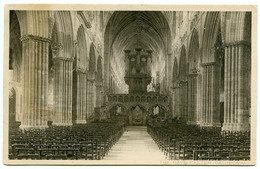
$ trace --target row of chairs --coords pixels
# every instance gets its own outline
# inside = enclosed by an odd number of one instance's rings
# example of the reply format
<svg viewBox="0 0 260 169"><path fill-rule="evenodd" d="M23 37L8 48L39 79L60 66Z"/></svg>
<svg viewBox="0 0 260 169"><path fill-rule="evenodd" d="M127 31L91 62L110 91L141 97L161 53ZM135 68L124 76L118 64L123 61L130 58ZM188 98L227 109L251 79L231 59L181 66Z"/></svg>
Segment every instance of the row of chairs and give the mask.
<svg viewBox="0 0 260 169"><path fill-rule="evenodd" d="M195 126L187 125L184 123L172 123L170 124L150 123L147 128L148 132L154 140L158 146L160 150L164 153L167 159L176 160L250 160L250 132L245 132L227 133L223 134L218 128L207 130L209 129L202 129Z"/></svg>
<svg viewBox="0 0 260 169"><path fill-rule="evenodd" d="M98 160L102 159L106 155L111 148L120 138L124 131L124 125L116 123L98 122L93 123L63 127L61 126L51 126L50 128L42 130L14 131L11 130L9 134L9 159L29 159L60 160L73 159Z"/></svg>

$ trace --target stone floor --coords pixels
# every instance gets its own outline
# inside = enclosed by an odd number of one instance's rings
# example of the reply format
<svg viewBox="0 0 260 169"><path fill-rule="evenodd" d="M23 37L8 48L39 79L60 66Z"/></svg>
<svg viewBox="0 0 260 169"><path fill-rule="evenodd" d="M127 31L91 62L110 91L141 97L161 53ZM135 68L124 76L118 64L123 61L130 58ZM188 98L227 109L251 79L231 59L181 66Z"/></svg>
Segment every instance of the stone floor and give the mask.
<svg viewBox="0 0 260 169"><path fill-rule="evenodd" d="M158 147L151 137L147 132L147 128L143 126L128 126L126 130L123 135L120 139L112 148L109 152L109 154L103 159L106 160L117 160L121 162L126 161L131 161L140 163L141 162L146 163L148 162L155 163L166 161L165 157L162 151L160 151Z"/></svg>

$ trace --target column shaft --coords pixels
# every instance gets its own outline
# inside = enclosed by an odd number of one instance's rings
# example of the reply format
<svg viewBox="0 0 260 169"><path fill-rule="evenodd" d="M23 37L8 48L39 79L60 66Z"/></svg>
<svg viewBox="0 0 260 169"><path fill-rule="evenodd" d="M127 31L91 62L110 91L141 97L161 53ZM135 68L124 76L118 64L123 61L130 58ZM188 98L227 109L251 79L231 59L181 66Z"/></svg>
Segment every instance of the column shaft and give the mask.
<svg viewBox="0 0 260 169"><path fill-rule="evenodd" d="M86 122L86 112L87 114L86 105L86 87L86 72L83 71L79 69L77 71L77 103L77 107L76 111L77 115L76 123L79 124L85 124Z"/></svg>
<svg viewBox="0 0 260 169"><path fill-rule="evenodd" d="M47 100L48 76L48 53L49 39L44 38L30 35L21 38L22 42L22 46L23 72L24 72L23 77L23 100L22 98L23 104L23 115L20 128L23 129L44 128L48 127L46 118L48 114Z"/></svg>
<svg viewBox="0 0 260 169"><path fill-rule="evenodd" d="M73 69L72 71L73 65L73 59L69 58L61 57L57 57L53 59L54 63L54 73L55 71L54 78L54 88L57 90L54 90L54 104L55 102L54 109L54 114L53 125L58 125L65 126L72 125L72 83Z"/></svg>
<svg viewBox="0 0 260 169"><path fill-rule="evenodd" d="M207 63L202 65L203 67L203 72L202 77L203 81L202 90L203 90L202 95L203 99L202 108L203 106L202 113L202 117L201 124L202 126L213 127L220 127L220 121L219 102L219 79L218 81L219 68L214 61L211 63Z"/></svg>
<svg viewBox="0 0 260 169"><path fill-rule="evenodd" d="M223 130L238 131L250 131L250 124L248 120L249 118L248 114L249 110L248 101L247 101L250 96L250 91L248 91L250 80L250 71L248 74L248 70L252 64L247 62L250 58L250 53L248 56L245 51L249 48L249 45L244 42L237 42L235 43L226 45L225 66L225 81L225 113L224 111L225 116L225 120Z"/></svg>
<svg viewBox="0 0 260 169"><path fill-rule="evenodd" d="M197 120L197 112L196 114L197 110L197 74L190 74L188 77L188 104L189 102L188 107L188 111L189 123L192 124L196 124Z"/></svg>

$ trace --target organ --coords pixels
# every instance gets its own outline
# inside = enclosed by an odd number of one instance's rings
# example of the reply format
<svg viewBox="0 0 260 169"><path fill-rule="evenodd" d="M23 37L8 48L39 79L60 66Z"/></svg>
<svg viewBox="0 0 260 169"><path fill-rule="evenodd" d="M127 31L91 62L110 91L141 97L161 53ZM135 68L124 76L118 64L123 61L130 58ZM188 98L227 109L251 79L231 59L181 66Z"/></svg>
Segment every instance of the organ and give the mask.
<svg viewBox="0 0 260 169"><path fill-rule="evenodd" d="M147 50L145 51L141 48L136 48L134 52L131 52L131 50L125 50L125 81L129 86L129 93L141 93L139 94L147 93L147 85L149 85L150 84L152 79L151 74L152 53L152 50Z"/></svg>

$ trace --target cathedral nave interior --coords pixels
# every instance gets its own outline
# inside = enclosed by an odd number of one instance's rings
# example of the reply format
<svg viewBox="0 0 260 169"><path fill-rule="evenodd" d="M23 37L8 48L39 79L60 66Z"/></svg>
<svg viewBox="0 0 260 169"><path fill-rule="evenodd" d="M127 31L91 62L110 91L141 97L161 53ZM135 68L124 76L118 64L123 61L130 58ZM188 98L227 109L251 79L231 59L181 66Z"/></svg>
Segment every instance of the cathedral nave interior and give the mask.
<svg viewBox="0 0 260 169"><path fill-rule="evenodd" d="M110 159L109 153L122 140L133 134L133 139L139 127L144 134L139 134L136 139L150 139L165 159L176 160L250 160L251 72L251 12L223 12L174 11L27 11L10 11L9 76L9 159L80 159L93 160Z"/></svg>

